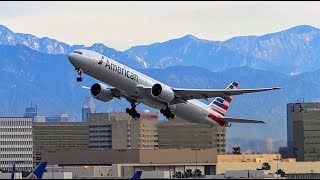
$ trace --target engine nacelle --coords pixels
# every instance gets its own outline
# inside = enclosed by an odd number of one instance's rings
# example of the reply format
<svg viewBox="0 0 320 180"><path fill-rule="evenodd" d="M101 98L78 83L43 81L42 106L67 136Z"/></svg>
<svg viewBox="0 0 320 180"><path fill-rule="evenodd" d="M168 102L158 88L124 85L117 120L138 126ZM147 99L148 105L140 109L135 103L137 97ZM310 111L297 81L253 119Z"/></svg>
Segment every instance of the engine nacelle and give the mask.
<svg viewBox="0 0 320 180"><path fill-rule="evenodd" d="M174 93L172 89L170 87L163 85L156 83L158 84L154 84L151 89L151 95L156 99L162 102L166 102L167 103L171 102L174 98Z"/></svg>
<svg viewBox="0 0 320 180"><path fill-rule="evenodd" d="M93 97L101 101L105 102L109 101L113 99L113 95L111 90L105 85L100 83L96 83L92 85L90 91L91 89L91 93Z"/></svg>

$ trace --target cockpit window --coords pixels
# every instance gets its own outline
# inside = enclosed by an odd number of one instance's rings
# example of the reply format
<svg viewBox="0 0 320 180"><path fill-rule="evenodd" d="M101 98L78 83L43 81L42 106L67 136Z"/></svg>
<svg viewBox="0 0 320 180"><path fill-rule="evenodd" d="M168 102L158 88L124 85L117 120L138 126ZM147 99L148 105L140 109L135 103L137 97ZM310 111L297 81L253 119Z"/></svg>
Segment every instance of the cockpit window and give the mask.
<svg viewBox="0 0 320 180"><path fill-rule="evenodd" d="M73 51L73 53L76 53L82 55L82 52L78 51Z"/></svg>

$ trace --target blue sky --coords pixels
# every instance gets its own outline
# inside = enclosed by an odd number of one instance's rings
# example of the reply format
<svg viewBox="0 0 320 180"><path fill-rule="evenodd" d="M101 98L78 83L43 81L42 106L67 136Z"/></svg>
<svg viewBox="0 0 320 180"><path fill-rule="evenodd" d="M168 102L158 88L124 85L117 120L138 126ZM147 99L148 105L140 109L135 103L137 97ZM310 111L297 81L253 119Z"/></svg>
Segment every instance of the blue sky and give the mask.
<svg viewBox="0 0 320 180"><path fill-rule="evenodd" d="M47 37L54 38L72 45L77 44L91 45L97 42L103 43L118 50L124 50L132 46L160 42L190 34L200 38L212 40L226 40L235 36L252 35L260 35L272 32L280 31L298 25L305 24L320 28L320 2L203 2L124 2L35 2L24 2L0 2L0 22L15 32L19 32L33 34L40 37Z"/></svg>

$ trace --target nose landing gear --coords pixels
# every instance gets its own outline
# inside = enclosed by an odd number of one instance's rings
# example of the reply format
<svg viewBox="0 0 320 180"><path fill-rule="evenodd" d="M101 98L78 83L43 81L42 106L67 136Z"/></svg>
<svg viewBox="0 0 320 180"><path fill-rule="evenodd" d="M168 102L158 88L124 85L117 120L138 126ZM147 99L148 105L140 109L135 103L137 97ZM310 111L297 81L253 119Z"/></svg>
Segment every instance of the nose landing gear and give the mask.
<svg viewBox="0 0 320 180"><path fill-rule="evenodd" d="M77 78L77 82L82 82L83 78L81 77L82 71L80 68L75 68L75 70L78 74L79 76Z"/></svg>

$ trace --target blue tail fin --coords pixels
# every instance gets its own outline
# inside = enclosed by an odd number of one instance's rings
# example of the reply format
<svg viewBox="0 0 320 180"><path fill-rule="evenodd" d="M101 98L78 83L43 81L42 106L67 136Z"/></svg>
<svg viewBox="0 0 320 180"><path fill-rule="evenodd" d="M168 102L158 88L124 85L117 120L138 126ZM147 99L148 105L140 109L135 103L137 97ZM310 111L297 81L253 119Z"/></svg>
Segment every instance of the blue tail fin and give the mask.
<svg viewBox="0 0 320 180"><path fill-rule="evenodd" d="M143 171L136 171L132 177L130 178L133 179L140 179L142 172Z"/></svg>
<svg viewBox="0 0 320 180"><path fill-rule="evenodd" d="M15 164L14 162L11 175L11 179L15 179L15 175L16 167L15 169Z"/></svg>
<svg viewBox="0 0 320 180"><path fill-rule="evenodd" d="M47 163L48 162L42 162L31 172L30 173L26 178L27 179L42 179L43 174L45 170Z"/></svg>

